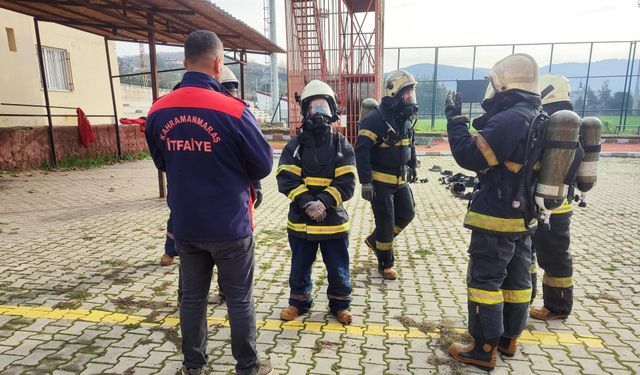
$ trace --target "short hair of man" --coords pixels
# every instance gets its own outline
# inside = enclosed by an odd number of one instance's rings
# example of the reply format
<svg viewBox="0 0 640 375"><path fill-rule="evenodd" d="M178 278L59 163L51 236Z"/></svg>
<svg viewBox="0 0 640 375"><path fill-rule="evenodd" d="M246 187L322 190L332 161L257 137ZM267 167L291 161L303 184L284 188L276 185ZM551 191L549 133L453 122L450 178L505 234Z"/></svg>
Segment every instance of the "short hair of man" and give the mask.
<svg viewBox="0 0 640 375"><path fill-rule="evenodd" d="M187 38L184 46L185 60L192 63L196 63L203 57L207 55L217 56L220 53L222 53L223 47L222 41L218 37L215 32L204 30L198 30L191 33Z"/></svg>

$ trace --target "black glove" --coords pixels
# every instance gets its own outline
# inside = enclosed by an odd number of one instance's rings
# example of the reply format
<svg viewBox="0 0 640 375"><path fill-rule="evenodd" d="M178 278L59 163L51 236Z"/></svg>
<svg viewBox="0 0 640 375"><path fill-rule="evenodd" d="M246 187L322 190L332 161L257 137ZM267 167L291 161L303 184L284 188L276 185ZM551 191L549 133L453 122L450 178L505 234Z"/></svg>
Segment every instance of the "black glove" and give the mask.
<svg viewBox="0 0 640 375"><path fill-rule="evenodd" d="M445 104L445 114L448 121L451 121L458 118L464 118L466 123L469 121L466 117L462 116L462 97L460 93L454 93L456 92L449 91L446 97Z"/></svg>
<svg viewBox="0 0 640 375"><path fill-rule="evenodd" d="M368 201L373 201L375 194L375 192L374 187L372 183L367 183L362 185L362 198Z"/></svg>
<svg viewBox="0 0 640 375"><path fill-rule="evenodd" d="M256 195L253 208L256 209L261 205L263 198L263 194L261 189L259 188L257 188L255 189Z"/></svg>
<svg viewBox="0 0 640 375"><path fill-rule="evenodd" d="M415 167L409 167L408 176L407 175L409 184L410 183L414 183L418 181L417 170Z"/></svg>

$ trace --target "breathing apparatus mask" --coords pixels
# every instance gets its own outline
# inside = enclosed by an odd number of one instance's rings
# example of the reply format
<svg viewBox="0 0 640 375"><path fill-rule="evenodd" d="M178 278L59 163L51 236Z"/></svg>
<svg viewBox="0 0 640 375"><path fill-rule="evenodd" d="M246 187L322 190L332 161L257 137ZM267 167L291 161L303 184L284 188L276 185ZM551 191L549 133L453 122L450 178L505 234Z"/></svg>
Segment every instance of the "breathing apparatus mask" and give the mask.
<svg viewBox="0 0 640 375"><path fill-rule="evenodd" d="M408 86L404 88L393 97L393 102L396 115L400 119L404 120L414 117L418 112L418 106L416 96L415 86Z"/></svg>

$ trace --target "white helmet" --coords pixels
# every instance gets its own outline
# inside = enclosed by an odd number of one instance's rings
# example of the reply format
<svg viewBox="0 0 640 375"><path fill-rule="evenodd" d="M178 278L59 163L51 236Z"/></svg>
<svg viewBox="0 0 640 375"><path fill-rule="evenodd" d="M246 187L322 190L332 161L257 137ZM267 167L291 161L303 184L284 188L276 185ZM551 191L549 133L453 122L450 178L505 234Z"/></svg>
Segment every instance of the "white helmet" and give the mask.
<svg viewBox="0 0 640 375"><path fill-rule="evenodd" d="M486 78L490 83L485 94L485 100L493 98L496 94L512 90L518 90L530 93L536 95L540 95L538 86L539 74L538 65L531 55L519 53L508 56L494 64Z"/></svg>
<svg viewBox="0 0 640 375"><path fill-rule="evenodd" d="M546 105L552 103L564 101L570 102L571 98L570 97L570 81L564 76L556 74L546 74L539 77L539 89L541 93L541 97L542 105Z"/></svg>
<svg viewBox="0 0 640 375"><path fill-rule="evenodd" d="M233 96L238 97L239 82L234 73L228 67L223 65L223 68L221 76L221 83L227 90Z"/></svg>
<svg viewBox="0 0 640 375"><path fill-rule="evenodd" d="M417 83L412 74L404 70L397 70L390 73L389 74L385 81L385 89L384 96L394 97L397 94L404 88L408 86L416 87Z"/></svg>
<svg viewBox="0 0 640 375"><path fill-rule="evenodd" d="M311 99L316 98L322 98L326 99L326 101L330 108L331 115L334 115L336 111L337 103L334 91L333 91L329 85L321 81L317 80L313 80L304 87L300 97L301 111L304 117L305 116Z"/></svg>

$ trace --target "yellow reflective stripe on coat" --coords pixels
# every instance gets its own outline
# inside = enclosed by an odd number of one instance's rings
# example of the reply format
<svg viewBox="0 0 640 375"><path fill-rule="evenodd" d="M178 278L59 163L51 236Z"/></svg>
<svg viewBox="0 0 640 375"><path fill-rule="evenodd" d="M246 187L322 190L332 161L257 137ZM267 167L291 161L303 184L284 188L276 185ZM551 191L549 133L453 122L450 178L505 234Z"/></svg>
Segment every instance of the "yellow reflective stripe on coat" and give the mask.
<svg viewBox="0 0 640 375"><path fill-rule="evenodd" d="M382 242L376 241L376 248L379 250L385 250L383 251L392 250L393 248L393 242Z"/></svg>
<svg viewBox="0 0 640 375"><path fill-rule="evenodd" d="M507 160L504 164L504 165L507 169L513 173L517 173L522 169L523 165L519 163L508 161Z"/></svg>
<svg viewBox="0 0 640 375"><path fill-rule="evenodd" d="M350 229L350 222L346 222L340 225L328 226L322 226L308 225L306 230L307 234L334 234L346 232Z"/></svg>
<svg viewBox="0 0 640 375"><path fill-rule="evenodd" d="M355 174L356 170L356 168L352 165L347 165L336 168L334 172L334 177L338 177L350 173Z"/></svg>
<svg viewBox="0 0 640 375"><path fill-rule="evenodd" d="M283 171L287 171L299 176L301 176L301 173L302 171L300 167L296 165L288 165L284 164L279 166L276 174L278 174Z"/></svg>
<svg viewBox="0 0 640 375"><path fill-rule="evenodd" d="M503 296L502 292L498 291L490 291L473 288L468 288L468 300L474 302L485 304L498 304L503 302Z"/></svg>
<svg viewBox="0 0 640 375"><path fill-rule="evenodd" d="M394 225L393 230L394 234L400 234L402 231L404 229L398 226Z"/></svg>
<svg viewBox="0 0 640 375"><path fill-rule="evenodd" d="M346 222L340 225L326 226L308 225L305 223L294 223L288 220L287 224L287 228L297 232L319 235L326 234L336 234L345 232L350 229L350 222Z"/></svg>
<svg viewBox="0 0 640 375"><path fill-rule="evenodd" d="M332 180L333 179L314 177L305 177L303 180L306 186L328 186L331 184Z"/></svg>
<svg viewBox="0 0 640 375"><path fill-rule="evenodd" d="M372 171L372 178L373 180L390 184L397 185L403 184L405 182L404 179L400 178L400 177L385 173L374 171Z"/></svg>
<svg viewBox="0 0 640 375"><path fill-rule="evenodd" d="M495 154L491 147L488 143L480 133L474 133L471 138L475 141L476 145L481 152L487 162L489 166L495 166L499 164L499 163Z"/></svg>
<svg viewBox="0 0 640 375"><path fill-rule="evenodd" d="M477 212L469 211L465 217L464 224L467 225L482 229L499 232L523 232L527 231L522 218L514 218L512 219L495 217L478 213Z"/></svg>
<svg viewBox="0 0 640 375"><path fill-rule="evenodd" d="M543 277L543 284L551 287L562 288L569 288L573 286L572 277L568 277L560 278L552 277L545 273Z"/></svg>
<svg viewBox="0 0 640 375"><path fill-rule="evenodd" d="M573 206L572 203L567 200L568 201L565 201L563 205L556 209L552 211L552 214L560 214L570 212L573 210Z"/></svg>
<svg viewBox="0 0 640 375"><path fill-rule="evenodd" d="M287 228L297 232L306 232L306 223L294 223L290 221L288 221L287 224Z"/></svg>
<svg viewBox="0 0 640 375"><path fill-rule="evenodd" d="M411 139L407 138L405 138L392 145L395 147L411 146ZM385 143L381 143L378 147L385 148L391 147L391 145Z"/></svg>
<svg viewBox="0 0 640 375"><path fill-rule="evenodd" d="M338 206L342 204L342 198L341 194L338 190L338 189L332 186L330 186L325 189L325 191L328 193L334 198L336 202L336 206Z"/></svg>
<svg viewBox="0 0 640 375"><path fill-rule="evenodd" d="M531 300L532 288L522 290L509 290L501 289L502 295L503 295L503 299L505 303L529 303Z"/></svg>
<svg viewBox="0 0 640 375"><path fill-rule="evenodd" d="M297 187L289 192L288 197L289 199L294 200L299 195L305 192L307 192L309 191L307 187L303 184L302 184Z"/></svg>
<svg viewBox="0 0 640 375"><path fill-rule="evenodd" d="M363 129L358 132L358 136L364 136L371 139L374 142L376 142L378 138L378 135L375 133L371 131L366 129Z"/></svg>

